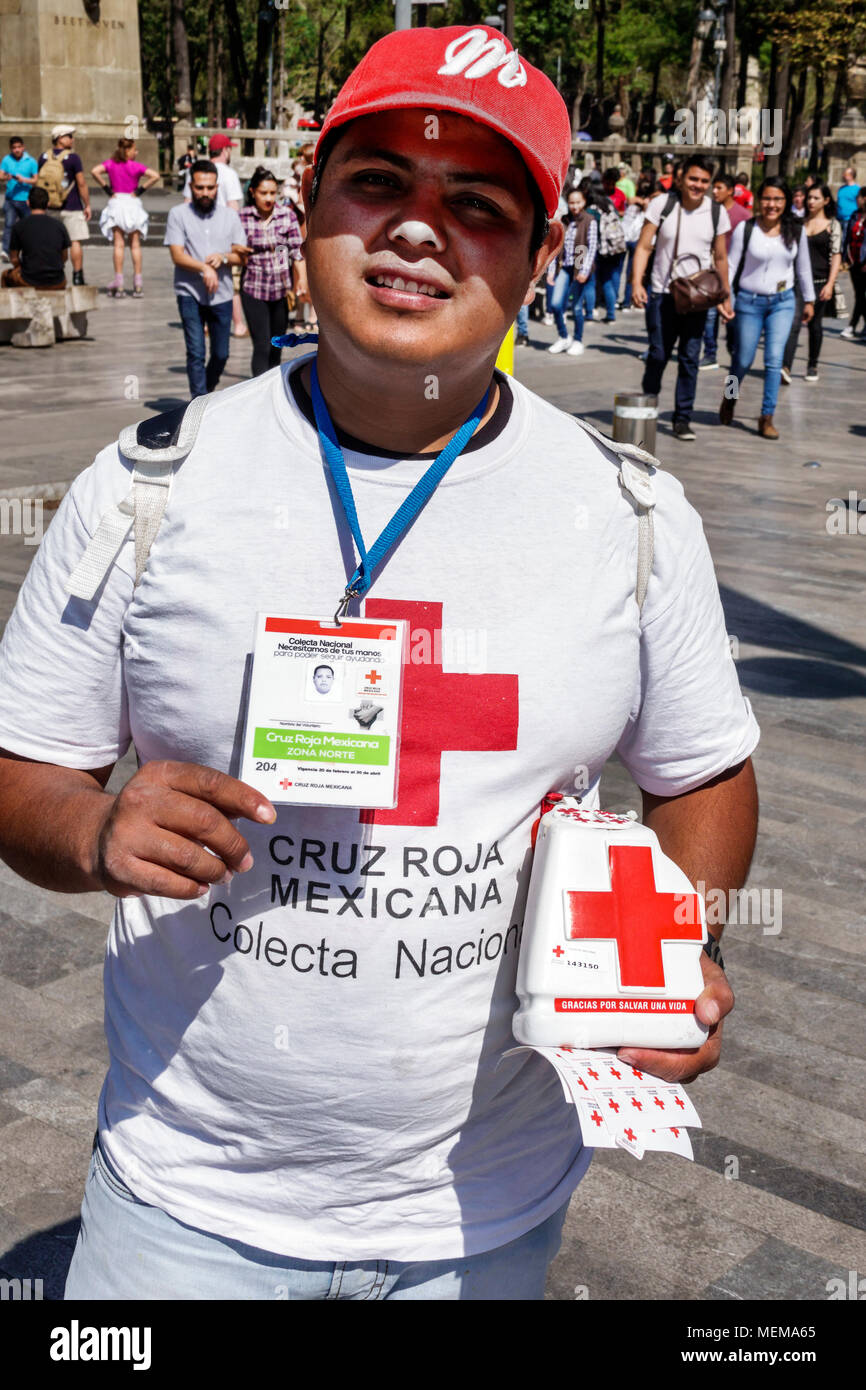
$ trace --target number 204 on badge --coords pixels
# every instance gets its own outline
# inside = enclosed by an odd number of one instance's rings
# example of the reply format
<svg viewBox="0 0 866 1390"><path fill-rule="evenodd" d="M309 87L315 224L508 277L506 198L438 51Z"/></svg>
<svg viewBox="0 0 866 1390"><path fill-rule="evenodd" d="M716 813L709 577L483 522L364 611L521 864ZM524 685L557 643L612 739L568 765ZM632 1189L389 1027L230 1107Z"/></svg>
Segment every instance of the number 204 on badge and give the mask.
<svg viewBox="0 0 866 1390"><path fill-rule="evenodd" d="M331 620L276 614L257 614L255 644L246 722L241 779L265 794L274 803L386 809L397 805L402 682L407 629L405 621L346 619L338 626Z"/></svg>

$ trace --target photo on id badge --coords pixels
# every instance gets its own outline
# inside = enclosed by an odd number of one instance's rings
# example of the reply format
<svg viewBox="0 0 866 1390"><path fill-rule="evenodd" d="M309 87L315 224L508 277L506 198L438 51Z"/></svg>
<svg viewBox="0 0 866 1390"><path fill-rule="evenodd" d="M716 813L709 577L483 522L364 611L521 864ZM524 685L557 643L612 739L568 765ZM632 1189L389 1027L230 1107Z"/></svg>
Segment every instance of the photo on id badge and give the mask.
<svg viewBox="0 0 866 1390"><path fill-rule="evenodd" d="M330 622L287 614L258 614L252 672L246 713L242 778L277 803L386 809L396 806L403 663L406 623L354 619L337 627Z"/></svg>

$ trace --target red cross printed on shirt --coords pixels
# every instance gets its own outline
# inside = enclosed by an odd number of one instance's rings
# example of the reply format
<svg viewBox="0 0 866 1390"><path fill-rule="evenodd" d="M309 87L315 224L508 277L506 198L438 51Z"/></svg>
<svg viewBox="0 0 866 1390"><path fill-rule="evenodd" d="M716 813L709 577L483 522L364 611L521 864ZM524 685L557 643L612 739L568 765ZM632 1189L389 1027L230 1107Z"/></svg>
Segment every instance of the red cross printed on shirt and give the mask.
<svg viewBox="0 0 866 1390"><path fill-rule="evenodd" d="M375 685L383 677L374 669L367 673L365 677L368 683Z"/></svg>
<svg viewBox="0 0 866 1390"><path fill-rule="evenodd" d="M636 1140L636 1134L632 1129L628 1128L624 1132L625 1135L630 1141L635 1142Z"/></svg>
<svg viewBox="0 0 866 1390"><path fill-rule="evenodd" d="M552 953L558 958L565 954L564 950L558 945L553 949Z"/></svg>
<svg viewBox="0 0 866 1390"><path fill-rule="evenodd" d="M424 633L435 651L435 635L442 630L443 605L439 603L367 599L364 614L365 618L408 620L410 660L404 669L398 805L392 810L360 811L360 822L389 825L434 826L438 824L442 753L446 751L494 752L516 750L518 729L518 676L514 674L475 675L443 672L441 660L416 663L411 660L415 635Z"/></svg>
<svg viewBox="0 0 866 1390"><path fill-rule="evenodd" d="M651 847L636 845L613 845L608 847L611 891L572 891L567 894L570 916L569 935L573 939L616 940L620 980L623 987L663 988L665 984L662 942L672 940L701 941L703 935L697 894L660 893L656 890Z"/></svg>
<svg viewBox="0 0 866 1390"><path fill-rule="evenodd" d="M603 1123L602 1117L597 1110L594 1110L591 1115L591 1119L599 1126Z"/></svg>

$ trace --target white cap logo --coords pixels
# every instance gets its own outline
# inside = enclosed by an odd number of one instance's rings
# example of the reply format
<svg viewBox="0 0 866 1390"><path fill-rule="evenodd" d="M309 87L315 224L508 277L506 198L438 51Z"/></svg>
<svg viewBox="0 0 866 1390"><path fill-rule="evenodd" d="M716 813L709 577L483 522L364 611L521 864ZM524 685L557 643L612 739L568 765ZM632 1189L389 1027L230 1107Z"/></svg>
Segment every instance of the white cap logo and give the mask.
<svg viewBox="0 0 866 1390"><path fill-rule="evenodd" d="M450 42L445 52L445 62L437 71L437 75L458 75L462 73L466 79L480 78L498 69L497 80L503 86L508 88L526 85L527 75L515 49L506 49L503 39L490 37L484 29L474 28Z"/></svg>

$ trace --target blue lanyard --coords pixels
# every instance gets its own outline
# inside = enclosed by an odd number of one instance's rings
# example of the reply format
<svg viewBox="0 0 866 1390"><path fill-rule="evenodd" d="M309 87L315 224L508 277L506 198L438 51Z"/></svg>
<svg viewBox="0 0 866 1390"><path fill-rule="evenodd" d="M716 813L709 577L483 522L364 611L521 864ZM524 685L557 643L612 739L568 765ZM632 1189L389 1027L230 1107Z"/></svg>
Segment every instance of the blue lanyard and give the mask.
<svg viewBox="0 0 866 1390"><path fill-rule="evenodd" d="M382 531L368 553L361 532L351 486L342 451L338 443L332 421L319 386L316 359L311 366L312 399L321 448L332 474L360 559L340 601L334 619L338 627L353 597L365 594L371 585L374 572L424 507L440 481L469 441L486 409L490 388L470 417L442 450Z"/></svg>

